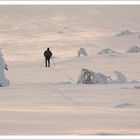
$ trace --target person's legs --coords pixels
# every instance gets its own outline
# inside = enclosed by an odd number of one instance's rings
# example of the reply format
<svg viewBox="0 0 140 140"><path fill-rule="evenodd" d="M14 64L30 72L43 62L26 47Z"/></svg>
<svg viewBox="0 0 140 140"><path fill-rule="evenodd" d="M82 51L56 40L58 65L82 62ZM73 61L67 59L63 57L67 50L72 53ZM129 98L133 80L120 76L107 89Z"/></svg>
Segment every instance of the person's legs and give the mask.
<svg viewBox="0 0 140 140"><path fill-rule="evenodd" d="M48 67L50 67L50 58L48 58Z"/></svg>
<svg viewBox="0 0 140 140"><path fill-rule="evenodd" d="M46 67L47 67L47 63L48 59L47 57L45 60Z"/></svg>

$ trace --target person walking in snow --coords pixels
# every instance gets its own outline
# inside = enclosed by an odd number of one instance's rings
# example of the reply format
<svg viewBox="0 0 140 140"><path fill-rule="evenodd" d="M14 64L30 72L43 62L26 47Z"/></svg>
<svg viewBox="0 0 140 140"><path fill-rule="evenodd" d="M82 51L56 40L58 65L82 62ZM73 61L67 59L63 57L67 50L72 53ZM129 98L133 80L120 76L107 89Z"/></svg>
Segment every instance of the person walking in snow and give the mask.
<svg viewBox="0 0 140 140"><path fill-rule="evenodd" d="M48 47L47 50L44 52L45 60L46 67L50 67L50 58L52 57L52 53Z"/></svg>

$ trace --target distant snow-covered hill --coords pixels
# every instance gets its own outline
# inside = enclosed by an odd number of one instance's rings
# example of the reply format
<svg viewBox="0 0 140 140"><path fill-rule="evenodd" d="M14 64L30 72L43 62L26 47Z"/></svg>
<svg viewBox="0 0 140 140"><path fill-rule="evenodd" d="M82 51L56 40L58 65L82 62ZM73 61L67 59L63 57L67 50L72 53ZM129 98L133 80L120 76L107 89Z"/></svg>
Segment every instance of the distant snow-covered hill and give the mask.
<svg viewBox="0 0 140 140"><path fill-rule="evenodd" d="M124 52L130 47L135 45L139 46L140 39L139 35L140 27L139 28L140 18L139 13L140 11L138 6L0 6L0 46L3 50L4 55L6 55L8 60L41 59L44 57L42 55L44 50L48 47L50 47L54 53L55 56L76 56L80 47L85 48L89 55L94 54L105 48L110 48L117 51L118 49ZM113 37L117 32L118 36ZM120 31L124 32L118 33Z"/></svg>
<svg viewBox="0 0 140 140"><path fill-rule="evenodd" d="M140 40L139 35L140 37L140 32L132 32L125 30L127 31L122 31L122 32L114 36L107 37L103 38L97 42L98 46L101 46L103 48L107 47L110 48L117 50L124 53L124 51L125 53L127 49L133 46L140 46Z"/></svg>

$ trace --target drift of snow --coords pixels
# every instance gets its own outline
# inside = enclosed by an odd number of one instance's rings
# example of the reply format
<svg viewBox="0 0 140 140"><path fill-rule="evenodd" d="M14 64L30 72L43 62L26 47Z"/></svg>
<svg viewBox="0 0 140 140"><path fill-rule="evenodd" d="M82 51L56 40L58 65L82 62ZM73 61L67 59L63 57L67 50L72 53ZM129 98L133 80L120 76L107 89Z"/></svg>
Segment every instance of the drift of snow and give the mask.
<svg viewBox="0 0 140 140"><path fill-rule="evenodd" d="M127 79L125 75L123 73L116 71L113 73L117 76L117 80L112 80L112 83L119 84L123 83L127 83Z"/></svg>
<svg viewBox="0 0 140 140"><path fill-rule="evenodd" d="M130 47L127 51L127 53L140 53L140 47L136 46L132 46L134 47Z"/></svg>
<svg viewBox="0 0 140 140"><path fill-rule="evenodd" d="M128 103L124 103L122 104L116 105L115 108L127 108L135 106L135 104Z"/></svg>
<svg viewBox="0 0 140 140"><path fill-rule="evenodd" d="M124 30L126 31L122 31L121 33L116 34L116 36L124 36L134 34L130 31L128 30Z"/></svg>
<svg viewBox="0 0 140 140"><path fill-rule="evenodd" d="M112 79L110 77L105 75L101 73L95 73L94 80L94 84L107 84L112 83Z"/></svg>
<svg viewBox="0 0 140 140"><path fill-rule="evenodd" d="M101 51L96 54L112 54L117 52L115 51L114 51L108 48L104 49Z"/></svg>
<svg viewBox="0 0 140 140"><path fill-rule="evenodd" d="M113 73L116 75L117 79L116 80L110 79L112 78L101 73L96 73L87 69L82 69L78 79L77 84L118 84L127 83L127 79L125 75L123 73L116 71Z"/></svg>
<svg viewBox="0 0 140 140"><path fill-rule="evenodd" d="M88 55L85 49L84 48L80 48L77 54L79 55L77 56L82 56L80 55L84 56L87 56Z"/></svg>
<svg viewBox="0 0 140 140"><path fill-rule="evenodd" d="M6 67L3 56L2 57L1 48L0 51L0 87L4 87L9 85L9 81L7 80L5 76L4 71L6 68Z"/></svg>
<svg viewBox="0 0 140 140"><path fill-rule="evenodd" d="M134 86L135 89L140 89L140 86Z"/></svg>
<svg viewBox="0 0 140 140"><path fill-rule="evenodd" d="M133 80L128 83L134 83L132 84L139 83L140 83L140 82L136 80Z"/></svg>

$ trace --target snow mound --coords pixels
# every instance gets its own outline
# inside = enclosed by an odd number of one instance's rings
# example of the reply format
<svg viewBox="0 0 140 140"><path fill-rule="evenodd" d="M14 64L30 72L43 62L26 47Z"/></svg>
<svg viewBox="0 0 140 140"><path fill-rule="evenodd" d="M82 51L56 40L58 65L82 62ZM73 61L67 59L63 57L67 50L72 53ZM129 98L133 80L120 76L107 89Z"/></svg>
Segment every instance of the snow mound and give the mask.
<svg viewBox="0 0 140 140"><path fill-rule="evenodd" d="M133 80L128 83L130 83L137 84L135 83L140 83L140 82L136 80Z"/></svg>
<svg viewBox="0 0 140 140"><path fill-rule="evenodd" d="M65 82L60 82L56 84L73 84L69 81L63 81Z"/></svg>
<svg viewBox="0 0 140 140"><path fill-rule="evenodd" d="M9 82L6 78L4 72L5 69L8 70L7 67L7 65L5 64L3 56L1 52L1 48L0 51L0 87L4 87L9 85Z"/></svg>
<svg viewBox="0 0 140 140"><path fill-rule="evenodd" d="M127 79L125 75L123 73L116 71L114 73L117 77L117 79L116 80L112 80L111 77L105 75L101 73L96 73L87 69L84 69L84 67L81 71L81 72L78 79L77 84L116 84L127 83Z"/></svg>
<svg viewBox="0 0 140 140"><path fill-rule="evenodd" d="M132 35L134 33L128 30L124 30L126 31L122 31L121 33L116 34L117 37L120 36Z"/></svg>
<svg viewBox="0 0 140 140"><path fill-rule="evenodd" d="M101 51L96 54L112 54L117 52L115 51L114 51L108 48L104 49Z"/></svg>
<svg viewBox="0 0 140 140"><path fill-rule="evenodd" d="M140 47L136 46L132 46L134 47L130 47L127 51L127 53L140 53Z"/></svg>
<svg viewBox="0 0 140 140"><path fill-rule="evenodd" d="M135 89L140 89L140 86L134 86Z"/></svg>
<svg viewBox="0 0 140 140"><path fill-rule="evenodd" d="M116 108L129 108L135 106L135 104L127 103L122 103L124 104L119 104L114 107Z"/></svg>
<svg viewBox="0 0 140 140"><path fill-rule="evenodd" d="M93 82L94 80L94 84L107 84L112 83L112 79L108 76L105 75L101 73L95 73L94 78Z"/></svg>
<svg viewBox="0 0 140 140"><path fill-rule="evenodd" d="M112 83L118 84L123 83L127 83L127 79L125 75L123 73L116 71L114 71L115 76L116 74L117 79L116 80L112 80Z"/></svg>
<svg viewBox="0 0 140 140"><path fill-rule="evenodd" d="M87 56L88 55L85 49L84 48L80 48L78 52L77 53L78 57L79 56L83 55L81 56Z"/></svg>

